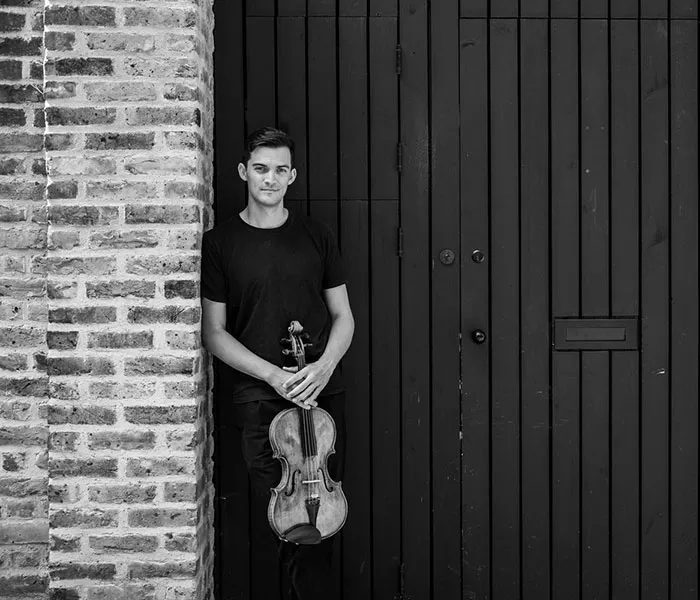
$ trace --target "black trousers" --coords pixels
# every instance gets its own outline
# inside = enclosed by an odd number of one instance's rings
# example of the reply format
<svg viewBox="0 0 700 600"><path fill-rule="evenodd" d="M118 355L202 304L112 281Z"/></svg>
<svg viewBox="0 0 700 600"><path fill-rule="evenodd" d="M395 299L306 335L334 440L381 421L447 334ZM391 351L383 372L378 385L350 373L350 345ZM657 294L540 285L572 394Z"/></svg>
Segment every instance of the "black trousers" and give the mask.
<svg viewBox="0 0 700 600"><path fill-rule="evenodd" d="M241 428L241 440L243 457L248 469L252 488L251 501L251 510L266 515L271 495L270 490L278 485L282 474L280 461L274 458L269 439L269 425L280 411L296 406L281 398L278 400L261 400L235 405L235 418L237 426ZM331 568L333 539L329 538L315 545L300 545L279 541L278 554L280 562L286 569L298 600L334 600L338 586L333 581ZM331 478L336 481L342 481L344 468L346 439L344 411L344 392L318 397L318 406L329 412L336 424L337 435L334 454L328 458L328 468ZM271 528L270 535L277 539Z"/></svg>

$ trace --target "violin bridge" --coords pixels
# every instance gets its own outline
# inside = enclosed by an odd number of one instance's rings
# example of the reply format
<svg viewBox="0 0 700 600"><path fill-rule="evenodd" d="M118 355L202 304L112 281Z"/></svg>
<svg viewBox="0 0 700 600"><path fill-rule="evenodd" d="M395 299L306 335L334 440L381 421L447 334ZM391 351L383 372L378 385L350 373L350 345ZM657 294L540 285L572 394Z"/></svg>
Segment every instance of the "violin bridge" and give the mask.
<svg viewBox="0 0 700 600"><path fill-rule="evenodd" d="M300 483L304 484L319 483L322 481L319 479L315 479L313 480L304 480Z"/></svg>

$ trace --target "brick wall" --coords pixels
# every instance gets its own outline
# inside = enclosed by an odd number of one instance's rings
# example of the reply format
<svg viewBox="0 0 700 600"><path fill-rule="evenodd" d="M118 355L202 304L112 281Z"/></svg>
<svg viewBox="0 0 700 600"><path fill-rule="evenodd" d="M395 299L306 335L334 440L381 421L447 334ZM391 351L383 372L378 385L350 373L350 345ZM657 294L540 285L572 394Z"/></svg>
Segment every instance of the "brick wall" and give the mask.
<svg viewBox="0 0 700 600"><path fill-rule="evenodd" d="M200 347L199 252L202 231L211 220L212 98L211 55L213 18L210 2L193 0L67 0L53 3L24 0L3 0L0 6L0 137L0 245L3 251L0 291L0 445L1 457L0 593L15 598L118 600L206 598L212 586L211 408L206 392L207 360Z"/></svg>

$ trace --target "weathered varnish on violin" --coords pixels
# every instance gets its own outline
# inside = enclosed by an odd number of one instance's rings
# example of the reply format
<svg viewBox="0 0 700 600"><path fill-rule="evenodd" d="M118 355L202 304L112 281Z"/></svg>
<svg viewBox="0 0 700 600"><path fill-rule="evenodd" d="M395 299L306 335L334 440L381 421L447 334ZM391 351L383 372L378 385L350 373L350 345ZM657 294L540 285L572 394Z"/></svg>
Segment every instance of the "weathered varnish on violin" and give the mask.
<svg viewBox="0 0 700 600"><path fill-rule="evenodd" d="M342 483L331 480L327 468L327 459L333 453L336 436L335 423L328 412L320 408L304 409L296 407L281 411L270 424L269 435L274 454L282 463L282 476L279 485L271 490L271 497L268 509L268 519L273 530L280 539L301 544L314 544L337 533L345 523L347 516L347 501L342 490ZM305 367L304 344L302 340L302 326L294 320L289 327L291 349L285 352L295 356L299 370Z"/></svg>

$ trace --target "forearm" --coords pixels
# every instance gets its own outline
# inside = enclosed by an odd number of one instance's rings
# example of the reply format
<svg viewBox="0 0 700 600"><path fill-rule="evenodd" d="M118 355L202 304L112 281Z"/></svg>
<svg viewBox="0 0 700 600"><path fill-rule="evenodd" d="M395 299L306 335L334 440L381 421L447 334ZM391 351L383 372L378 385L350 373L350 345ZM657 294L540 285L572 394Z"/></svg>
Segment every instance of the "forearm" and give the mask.
<svg viewBox="0 0 700 600"><path fill-rule="evenodd" d="M269 381L271 374L277 367L251 351L225 330L221 329L216 329L203 335L203 342L205 347L210 353L237 370L264 381Z"/></svg>
<svg viewBox="0 0 700 600"><path fill-rule="evenodd" d="M354 331L354 320L351 314L343 314L334 318L326 347L319 361L328 364L334 369L340 361L347 351L351 343Z"/></svg>

